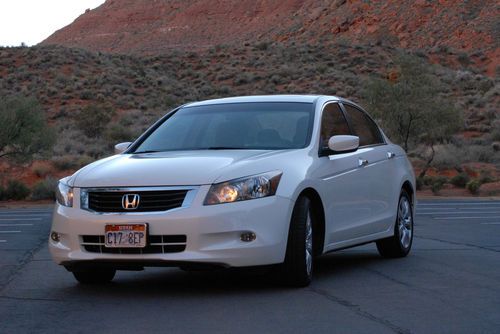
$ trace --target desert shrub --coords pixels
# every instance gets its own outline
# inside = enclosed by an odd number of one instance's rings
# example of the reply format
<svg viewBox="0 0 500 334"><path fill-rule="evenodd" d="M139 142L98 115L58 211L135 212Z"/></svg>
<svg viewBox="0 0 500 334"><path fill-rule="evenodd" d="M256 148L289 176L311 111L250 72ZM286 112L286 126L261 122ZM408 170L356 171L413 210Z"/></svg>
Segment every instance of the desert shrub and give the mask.
<svg viewBox="0 0 500 334"><path fill-rule="evenodd" d="M22 182L18 180L9 180L3 194L4 199L9 200L22 200L28 197L30 193L30 189Z"/></svg>
<svg viewBox="0 0 500 334"><path fill-rule="evenodd" d="M468 174L463 172L451 178L450 183L457 187L464 188L470 180L470 178Z"/></svg>
<svg viewBox="0 0 500 334"><path fill-rule="evenodd" d="M431 176L419 176L418 178L422 180L422 184L426 186L430 186L434 183L435 177Z"/></svg>
<svg viewBox="0 0 500 334"><path fill-rule="evenodd" d="M417 177L416 180L416 190L422 190L422 189L424 185L424 177Z"/></svg>
<svg viewBox="0 0 500 334"><path fill-rule="evenodd" d="M460 166L462 162L461 160L463 156L462 150L454 145L450 144L451 145L440 145L435 147L435 155L433 160L430 166L440 169L452 169Z"/></svg>
<svg viewBox="0 0 500 334"><path fill-rule="evenodd" d="M111 124L113 125L109 126L106 132L106 138L109 142L109 143L113 145L120 142L131 141L134 139L134 135L130 129L129 127L126 127L119 124Z"/></svg>
<svg viewBox="0 0 500 334"><path fill-rule="evenodd" d="M51 171L51 167L45 164L37 162L35 162L32 167L31 169L36 176L40 177L44 177L48 175Z"/></svg>
<svg viewBox="0 0 500 334"><path fill-rule="evenodd" d="M107 126L108 123L111 119L115 111L108 105L89 105L82 109L78 116L77 121L77 125L80 129L86 136L90 138L95 137L99 137Z"/></svg>
<svg viewBox="0 0 500 334"><path fill-rule="evenodd" d="M268 50L269 46L269 43L267 42L261 42L255 45L255 49L260 51L264 51Z"/></svg>
<svg viewBox="0 0 500 334"><path fill-rule="evenodd" d="M496 180L491 176L490 172L484 170L480 172L479 181L481 184L494 182Z"/></svg>
<svg viewBox="0 0 500 334"><path fill-rule="evenodd" d="M439 176L433 178L433 181L431 185L431 189L434 194L438 194L439 192L448 181L449 180L445 177Z"/></svg>
<svg viewBox="0 0 500 334"><path fill-rule="evenodd" d="M481 182L479 180L475 179L476 180L472 180L467 183L466 188L471 194L478 194L479 190L481 186Z"/></svg>
<svg viewBox="0 0 500 334"><path fill-rule="evenodd" d="M83 91L80 94L80 99L84 100L88 100L92 99L92 98L94 95L95 94L91 91L87 89Z"/></svg>
<svg viewBox="0 0 500 334"><path fill-rule="evenodd" d="M78 159L74 156L58 156L60 157L55 157L51 160L54 166L57 170L62 171L73 169L77 167L78 167L77 160Z"/></svg>
<svg viewBox="0 0 500 334"><path fill-rule="evenodd" d="M40 181L33 186L31 198L35 200L51 199L55 199L55 190L58 182L55 178L49 177L44 180Z"/></svg>

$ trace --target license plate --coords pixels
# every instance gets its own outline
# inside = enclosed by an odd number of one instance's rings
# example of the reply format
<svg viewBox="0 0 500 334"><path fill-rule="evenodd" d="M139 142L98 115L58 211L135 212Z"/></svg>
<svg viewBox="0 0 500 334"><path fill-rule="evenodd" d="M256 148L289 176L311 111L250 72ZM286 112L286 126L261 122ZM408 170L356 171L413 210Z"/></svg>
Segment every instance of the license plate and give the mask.
<svg viewBox="0 0 500 334"><path fill-rule="evenodd" d="M147 224L109 224L105 226L105 247L112 248L143 248L146 246Z"/></svg>

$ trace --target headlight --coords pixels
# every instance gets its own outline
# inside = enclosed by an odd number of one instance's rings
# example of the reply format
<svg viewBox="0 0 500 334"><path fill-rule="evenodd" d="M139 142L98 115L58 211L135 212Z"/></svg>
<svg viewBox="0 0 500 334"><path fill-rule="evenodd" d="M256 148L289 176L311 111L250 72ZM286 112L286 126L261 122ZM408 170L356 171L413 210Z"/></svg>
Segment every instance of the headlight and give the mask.
<svg viewBox="0 0 500 334"><path fill-rule="evenodd" d="M220 204L248 200L270 196L275 194L283 172L276 171L238 179L212 185L208 193L204 203L206 205Z"/></svg>
<svg viewBox="0 0 500 334"><path fill-rule="evenodd" d="M56 191L56 198L58 203L64 206L71 207L73 206L73 188L61 181L59 181Z"/></svg>

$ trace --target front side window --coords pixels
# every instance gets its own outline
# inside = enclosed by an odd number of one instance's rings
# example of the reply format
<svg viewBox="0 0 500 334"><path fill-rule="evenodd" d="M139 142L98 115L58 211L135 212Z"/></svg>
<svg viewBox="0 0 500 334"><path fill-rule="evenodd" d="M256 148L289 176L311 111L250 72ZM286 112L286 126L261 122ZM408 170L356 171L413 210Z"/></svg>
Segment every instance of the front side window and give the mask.
<svg viewBox="0 0 500 334"><path fill-rule="evenodd" d="M381 134L376 124L369 118L367 114L359 109L347 104L344 104L347 116L353 129L354 135L359 136L360 146L365 146L381 144L384 142Z"/></svg>
<svg viewBox="0 0 500 334"><path fill-rule="evenodd" d="M133 153L181 150L225 149L260 149L265 150L288 149L296 149L306 147L310 141L314 112L313 103L256 103L238 103L196 106L187 106L180 109L160 125L134 149Z"/></svg>
<svg viewBox="0 0 500 334"><path fill-rule="evenodd" d="M328 150L328 142L331 137L337 135L351 135L350 130L347 122L340 107L337 103L330 103L324 108L322 116L321 129L321 150Z"/></svg>

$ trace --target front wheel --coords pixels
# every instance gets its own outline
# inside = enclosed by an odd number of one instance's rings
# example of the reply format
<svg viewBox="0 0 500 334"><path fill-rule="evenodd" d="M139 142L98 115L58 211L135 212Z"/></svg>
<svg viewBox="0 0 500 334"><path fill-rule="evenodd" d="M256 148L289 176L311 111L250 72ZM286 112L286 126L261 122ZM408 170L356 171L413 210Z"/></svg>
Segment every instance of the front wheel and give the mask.
<svg viewBox="0 0 500 334"><path fill-rule="evenodd" d="M116 273L116 269L86 269L88 270L74 271L72 272L75 278L79 283L84 284L103 284L112 281Z"/></svg>
<svg viewBox="0 0 500 334"><path fill-rule="evenodd" d="M413 212L410 198L408 194L405 190L402 190L400 196L398 206L397 217L394 230L394 236L380 240L376 242L377 248L380 254L384 257L392 258L405 257L410 251L412 245L413 235Z"/></svg>
<svg viewBox="0 0 500 334"><path fill-rule="evenodd" d="M304 287L309 285L312 279L313 265L313 225L310 199L306 197L300 197L297 201L292 214L289 231L285 260L282 266L282 279L289 285L299 287Z"/></svg>

